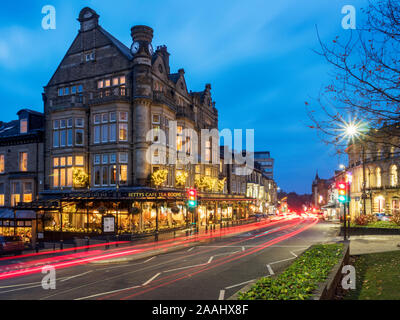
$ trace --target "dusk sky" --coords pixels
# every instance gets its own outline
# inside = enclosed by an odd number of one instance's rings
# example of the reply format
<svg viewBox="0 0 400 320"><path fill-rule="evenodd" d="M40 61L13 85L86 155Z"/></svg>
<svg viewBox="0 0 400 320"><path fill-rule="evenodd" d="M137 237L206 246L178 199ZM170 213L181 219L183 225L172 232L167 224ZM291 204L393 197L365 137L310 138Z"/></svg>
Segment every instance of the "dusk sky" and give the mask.
<svg viewBox="0 0 400 320"><path fill-rule="evenodd" d="M43 112L41 93L77 34L79 26L77 19L80 10L86 6L93 8L100 16L100 24L109 32L129 47L131 43L130 29L133 25L142 24L151 26L154 30L153 46L166 44L170 53L171 72L184 67L188 89L195 91L203 90L206 83L211 83L213 96L219 113L219 129L228 128L255 129L255 150L269 150L275 161L275 179L282 190L310 194L312 181L318 168L319 177L329 178L345 159L339 159L332 148L323 144L313 130L307 127L311 123L307 116L305 102L317 97L320 90L329 80L328 73L331 69L324 59L313 52L318 46L316 24L323 40L329 43L337 36L349 31L341 28L342 12L343 5L352 4L358 11L367 1L312 0L250 1L146 1L142 0L86 1L29 1L3 2L0 14L0 70L2 77L0 84L0 95L2 99L2 122L16 119L16 112L23 107ZM45 30L40 26L43 15L40 11L44 5L53 5L56 9L56 30Z"/></svg>

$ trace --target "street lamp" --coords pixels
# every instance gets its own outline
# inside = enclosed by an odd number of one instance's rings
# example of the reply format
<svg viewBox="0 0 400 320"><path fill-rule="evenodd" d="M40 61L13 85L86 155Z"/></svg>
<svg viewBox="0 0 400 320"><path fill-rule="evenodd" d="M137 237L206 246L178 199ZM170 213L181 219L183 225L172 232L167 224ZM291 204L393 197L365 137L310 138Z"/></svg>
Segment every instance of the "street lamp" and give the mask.
<svg viewBox="0 0 400 320"><path fill-rule="evenodd" d="M354 142L355 139L361 137L366 130L368 126L360 120L355 119L355 120L347 122L343 121L341 125L339 126L340 128L342 139L347 139L350 141ZM362 190L363 212L366 215L366 193L365 186L366 188L365 177L365 146L363 141L361 141L362 153L363 178ZM344 166L343 170L346 168Z"/></svg>

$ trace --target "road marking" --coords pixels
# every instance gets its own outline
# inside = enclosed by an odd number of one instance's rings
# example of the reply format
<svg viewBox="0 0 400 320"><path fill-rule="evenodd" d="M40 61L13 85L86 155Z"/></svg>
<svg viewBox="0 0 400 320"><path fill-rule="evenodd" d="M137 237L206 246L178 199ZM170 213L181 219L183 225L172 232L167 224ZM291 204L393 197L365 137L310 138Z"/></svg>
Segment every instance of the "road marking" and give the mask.
<svg viewBox="0 0 400 320"><path fill-rule="evenodd" d="M274 272L271 267L270 264L267 264L267 268L270 274L270 275L274 275Z"/></svg>
<svg viewBox="0 0 400 320"><path fill-rule="evenodd" d="M147 285L161 274L162 273L158 273L155 275L144 283L143 282L142 286L146 286Z"/></svg>
<svg viewBox="0 0 400 320"><path fill-rule="evenodd" d="M235 287L249 283L254 281L257 279L251 279L253 280L249 280L244 282L229 286L230 287L225 287L226 290L227 288L227 290Z"/></svg>
<svg viewBox="0 0 400 320"><path fill-rule="evenodd" d="M92 270L85 272L80 274L68 277L62 280L59 280L62 282L78 277L85 275L92 272Z"/></svg>
<svg viewBox="0 0 400 320"><path fill-rule="evenodd" d="M242 247L242 251L245 251L245 247L243 245Z"/></svg>
<svg viewBox="0 0 400 320"><path fill-rule="evenodd" d="M295 259L295 257L291 257L291 258L284 259L277 261L269 263L270 265L275 264L282 262L291 260Z"/></svg>
<svg viewBox="0 0 400 320"><path fill-rule="evenodd" d="M92 298L108 294L110 294L122 291L137 288L142 286L134 286L132 287L121 289L101 293L88 296L74 299L75 300L83 300Z"/></svg>
<svg viewBox="0 0 400 320"><path fill-rule="evenodd" d="M291 254L293 255L297 258L299 256L294 253L295 252L290 251Z"/></svg>
<svg viewBox="0 0 400 320"><path fill-rule="evenodd" d="M191 247L193 248L190 248L186 251L188 252L192 251L195 247Z"/></svg>
<svg viewBox="0 0 400 320"><path fill-rule="evenodd" d="M225 290L220 290L219 296L218 300L224 300L225 292Z"/></svg>

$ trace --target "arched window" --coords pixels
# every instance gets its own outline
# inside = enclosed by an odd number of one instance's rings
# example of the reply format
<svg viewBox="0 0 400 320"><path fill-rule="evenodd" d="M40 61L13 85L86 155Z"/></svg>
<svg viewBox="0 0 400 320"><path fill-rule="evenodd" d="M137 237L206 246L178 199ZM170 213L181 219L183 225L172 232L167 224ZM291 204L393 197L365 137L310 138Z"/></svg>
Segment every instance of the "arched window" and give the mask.
<svg viewBox="0 0 400 320"><path fill-rule="evenodd" d="M390 185L393 186L397 186L398 182L398 176L397 167L396 165L392 165L390 169Z"/></svg>
<svg viewBox="0 0 400 320"><path fill-rule="evenodd" d="M378 187L378 188L382 186L381 175L381 171L380 167L377 167L376 170L376 187Z"/></svg>
<svg viewBox="0 0 400 320"><path fill-rule="evenodd" d="M367 168L365 171L365 186L366 188L370 188L370 170Z"/></svg>

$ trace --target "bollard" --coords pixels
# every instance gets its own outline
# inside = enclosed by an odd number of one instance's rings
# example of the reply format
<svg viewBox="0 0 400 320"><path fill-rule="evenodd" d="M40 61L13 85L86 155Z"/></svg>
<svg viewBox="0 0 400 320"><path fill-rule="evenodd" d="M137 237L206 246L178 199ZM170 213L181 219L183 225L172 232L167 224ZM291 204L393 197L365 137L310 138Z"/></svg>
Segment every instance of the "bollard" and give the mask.
<svg viewBox="0 0 400 320"><path fill-rule="evenodd" d="M205 230L206 234L208 231L208 226L206 225Z"/></svg>
<svg viewBox="0 0 400 320"><path fill-rule="evenodd" d="M116 238L116 247L120 246L119 245L118 243L119 239L119 235L117 233Z"/></svg>
<svg viewBox="0 0 400 320"><path fill-rule="evenodd" d="M60 250L63 250L63 240L60 240Z"/></svg>
<svg viewBox="0 0 400 320"><path fill-rule="evenodd" d="M109 249L109 236L107 236L106 240L106 244L105 248L106 250Z"/></svg>
<svg viewBox="0 0 400 320"><path fill-rule="evenodd" d="M35 250L37 254L39 251L39 244L37 241L35 244Z"/></svg>
<svg viewBox="0 0 400 320"><path fill-rule="evenodd" d="M86 243L86 251L90 250L89 249L90 242L89 237L85 237Z"/></svg>

